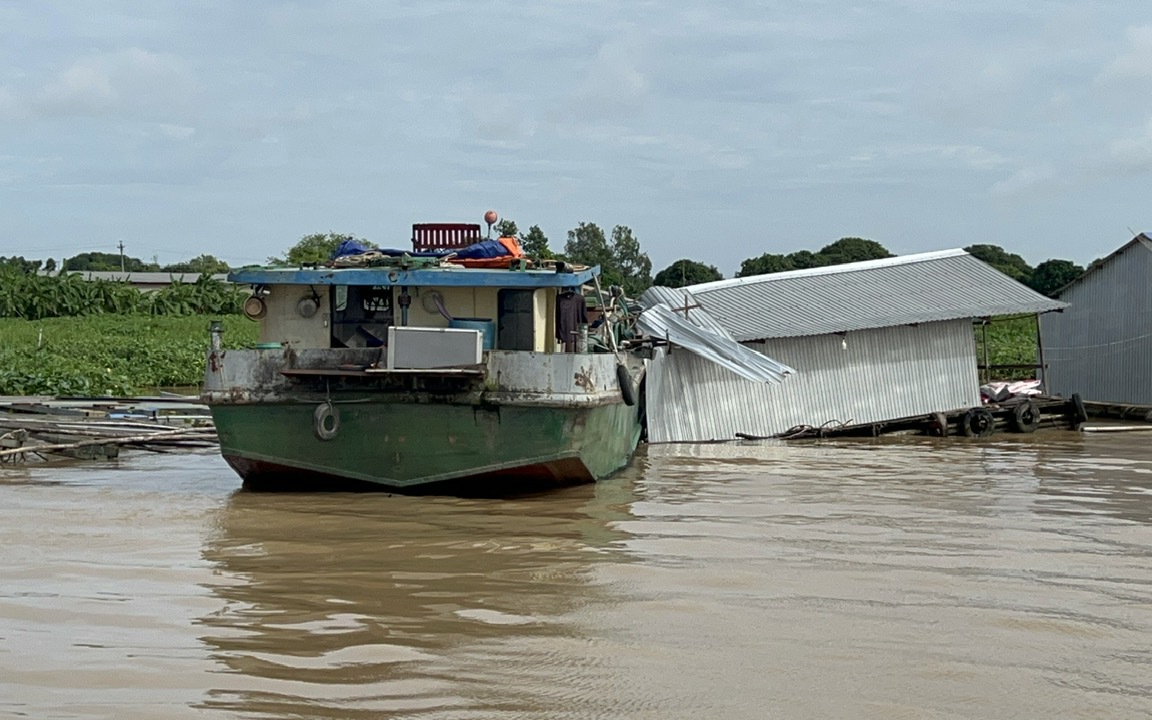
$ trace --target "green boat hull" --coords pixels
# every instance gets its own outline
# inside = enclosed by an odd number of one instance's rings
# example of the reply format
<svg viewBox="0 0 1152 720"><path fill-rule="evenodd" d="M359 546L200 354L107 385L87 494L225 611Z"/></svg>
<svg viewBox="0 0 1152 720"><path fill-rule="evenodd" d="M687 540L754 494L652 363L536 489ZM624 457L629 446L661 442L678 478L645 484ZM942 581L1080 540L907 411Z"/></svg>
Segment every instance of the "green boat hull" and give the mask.
<svg viewBox="0 0 1152 720"><path fill-rule="evenodd" d="M223 456L251 488L264 490L337 487L344 483L370 484L400 491L425 491L450 484L455 491L497 492L521 484L567 484L594 481L623 468L633 455L641 433L637 408L620 402L579 406L509 405L483 406L460 404L374 401L342 403L334 397L338 425L332 434L332 419L317 431L316 404L301 402L273 402L213 405L212 410Z"/></svg>

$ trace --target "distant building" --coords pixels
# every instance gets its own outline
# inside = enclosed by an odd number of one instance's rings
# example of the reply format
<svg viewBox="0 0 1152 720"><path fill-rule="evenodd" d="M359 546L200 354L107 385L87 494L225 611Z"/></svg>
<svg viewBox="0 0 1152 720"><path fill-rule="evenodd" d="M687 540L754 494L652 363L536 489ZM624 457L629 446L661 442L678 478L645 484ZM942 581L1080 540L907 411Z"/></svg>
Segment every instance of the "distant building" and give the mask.
<svg viewBox="0 0 1152 720"><path fill-rule="evenodd" d="M1049 392L1067 396L1077 392L1086 400L1124 404L1152 405L1152 239L1141 233L1058 292L1059 299L1070 304L1065 312L1041 318L1041 339L1047 371L1043 377Z"/></svg>
<svg viewBox="0 0 1152 720"><path fill-rule="evenodd" d="M101 280L117 282L126 282L143 291L153 291L167 287L175 282L188 283L195 283L201 276L197 273L141 272L100 271L65 271L50 273L45 273L41 274L59 274L80 275L86 280ZM213 274L212 279L224 283L228 282L228 274Z"/></svg>
<svg viewBox="0 0 1152 720"><path fill-rule="evenodd" d="M1045 313L1063 308L1065 304L1042 296L963 251L951 250L834 266L717 281L680 289L652 288L640 299L642 303L664 302L673 307L698 307L736 340L796 370L782 385L755 384L683 348L659 349L647 373L648 435L652 442L731 440L737 433L770 436L800 425L818 426L831 422L863 424L965 409L981 405L973 322L974 318Z"/></svg>

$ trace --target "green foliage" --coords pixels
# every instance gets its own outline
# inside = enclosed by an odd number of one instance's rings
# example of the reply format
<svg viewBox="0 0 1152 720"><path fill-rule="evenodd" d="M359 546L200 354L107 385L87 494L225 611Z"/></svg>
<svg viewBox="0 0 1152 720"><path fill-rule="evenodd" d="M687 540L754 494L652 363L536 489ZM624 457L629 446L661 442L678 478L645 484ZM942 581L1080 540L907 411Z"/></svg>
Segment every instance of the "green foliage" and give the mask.
<svg viewBox="0 0 1152 720"><path fill-rule="evenodd" d="M811 267L836 265L841 264L894 257L891 253L879 243L871 240L855 237L844 237L822 248L816 255L815 262Z"/></svg>
<svg viewBox="0 0 1152 720"><path fill-rule="evenodd" d="M204 273L211 274L227 273L230 269L229 264L210 255L203 254L189 260L168 265L161 268L161 272L178 273L182 274L191 273L200 274Z"/></svg>
<svg viewBox="0 0 1152 720"><path fill-rule="evenodd" d="M1049 259L1039 264L1032 272L1029 284L1033 289L1042 294L1053 297L1058 290L1074 280L1084 272L1084 268L1067 260L1055 259Z"/></svg>
<svg viewBox="0 0 1152 720"><path fill-rule="evenodd" d="M990 365L1014 365L1019 367L992 370L989 376L991 380L1019 380L1036 378L1037 370L1029 366L1038 362L1038 342L1034 317L1019 317L1021 318L1000 319L994 318L987 326L986 331ZM978 323L975 328L976 355L979 363L984 363L984 351L983 340L985 332Z"/></svg>
<svg viewBox="0 0 1152 720"><path fill-rule="evenodd" d="M597 224L581 222L576 228L568 231L564 252L567 257L574 261L591 265L600 265L605 274L613 261L612 253L603 230Z"/></svg>
<svg viewBox="0 0 1152 720"><path fill-rule="evenodd" d="M737 276L742 277L818 267L892 257L891 253L879 243L866 239L854 237L845 237L830 244L815 253L804 250L785 255L767 253L758 257L745 259L742 263Z"/></svg>
<svg viewBox="0 0 1152 720"><path fill-rule="evenodd" d="M88 281L78 274L66 274L55 276L30 275L0 266L0 317L36 320L45 318L115 314L183 315L209 313L232 314L240 312L246 293L236 287L215 281L208 275L201 275L194 283L176 283L157 291L143 292L128 283L99 280Z"/></svg>
<svg viewBox="0 0 1152 720"><path fill-rule="evenodd" d="M611 244L606 238L602 229L595 224L582 222L574 229L569 231L564 254L573 261L601 267L602 282L608 285L621 285L629 296L635 296L652 284L650 258L641 251L639 242L628 227L617 225L612 229Z"/></svg>
<svg viewBox="0 0 1152 720"><path fill-rule="evenodd" d="M39 271L42 264L41 260L27 260L21 256L6 257L0 256L0 270L5 271L9 271L21 274L35 274ZM54 265L54 261L50 261Z"/></svg>
<svg viewBox="0 0 1152 720"><path fill-rule="evenodd" d="M493 226L499 237L517 237L519 231L515 221L508 219L502 219Z"/></svg>
<svg viewBox="0 0 1152 720"><path fill-rule="evenodd" d="M687 259L679 259L666 268L657 273L653 281L653 285L677 288L723 279L722 273L714 266Z"/></svg>
<svg viewBox="0 0 1152 720"><path fill-rule="evenodd" d="M550 259L555 256L548 246L549 240L538 225L534 225L529 228L527 233L520 234L519 238L521 246L527 256L542 260Z"/></svg>
<svg viewBox="0 0 1152 720"><path fill-rule="evenodd" d="M363 243L371 247L378 247L369 241L348 234L330 233L306 235L285 253L284 257L272 257L268 259L269 264L280 265L298 266L308 264L321 264L329 262L338 246L343 242L353 240Z"/></svg>
<svg viewBox="0 0 1152 720"><path fill-rule="evenodd" d="M968 253L1006 275L1022 283L1028 283L1033 271L1031 267L1020 255L1008 252L1000 246L983 244L969 246L963 249Z"/></svg>
<svg viewBox="0 0 1152 720"><path fill-rule="evenodd" d="M0 395L127 395L158 387L193 386L202 383L207 346L209 317L153 317L141 315L105 315L91 318L54 318L35 322L17 319L0 319ZM224 345L230 348L250 346L257 341L258 326L242 316L224 316Z"/></svg>
<svg viewBox="0 0 1152 720"><path fill-rule="evenodd" d="M619 283L629 297L635 297L652 285L652 264L646 253L641 252L639 240L635 238L630 228L618 224L612 230L612 253L613 269L620 279Z"/></svg>
<svg viewBox="0 0 1152 720"><path fill-rule="evenodd" d="M80 254L67 259L63 263L62 270L75 271L121 271L121 255L114 253L91 252ZM123 269L128 272L154 272L159 270L159 266L154 263L147 263L137 258L125 256Z"/></svg>

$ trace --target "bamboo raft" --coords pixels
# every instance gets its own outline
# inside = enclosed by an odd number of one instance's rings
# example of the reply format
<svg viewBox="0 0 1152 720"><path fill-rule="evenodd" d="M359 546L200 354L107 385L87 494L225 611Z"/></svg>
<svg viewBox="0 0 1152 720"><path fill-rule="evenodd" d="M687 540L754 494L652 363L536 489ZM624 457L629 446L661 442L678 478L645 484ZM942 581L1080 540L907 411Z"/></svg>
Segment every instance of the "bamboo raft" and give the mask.
<svg viewBox="0 0 1152 720"><path fill-rule="evenodd" d="M98 460L114 460L125 449L164 453L180 452L216 447L217 437L207 407L195 402L195 398L173 395L127 398L0 397L0 464L17 464L65 459Z"/></svg>

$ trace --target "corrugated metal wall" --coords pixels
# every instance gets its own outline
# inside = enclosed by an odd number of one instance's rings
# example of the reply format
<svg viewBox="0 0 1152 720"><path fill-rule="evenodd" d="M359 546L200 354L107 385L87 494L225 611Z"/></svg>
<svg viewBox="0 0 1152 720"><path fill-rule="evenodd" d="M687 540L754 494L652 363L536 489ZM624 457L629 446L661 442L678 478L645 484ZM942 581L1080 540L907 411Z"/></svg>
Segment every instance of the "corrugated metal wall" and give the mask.
<svg viewBox="0 0 1152 720"><path fill-rule="evenodd" d="M970 319L846 333L844 337L833 335L777 339L764 343L746 344L796 369L798 374L775 386L752 383L681 348L659 356L651 363L647 378L648 432L650 442L699 441L733 439L736 432L769 436L801 424L820 425L830 420L872 422L980 405L974 338Z"/></svg>
<svg viewBox="0 0 1152 720"><path fill-rule="evenodd" d="M1067 290L1060 298L1071 305L1061 313L1051 313L1041 316L1041 333L1048 370L1046 380L1047 391L1067 397L1078 392L1085 400L1137 404L1152 404L1152 253L1140 244L1136 244Z"/></svg>

